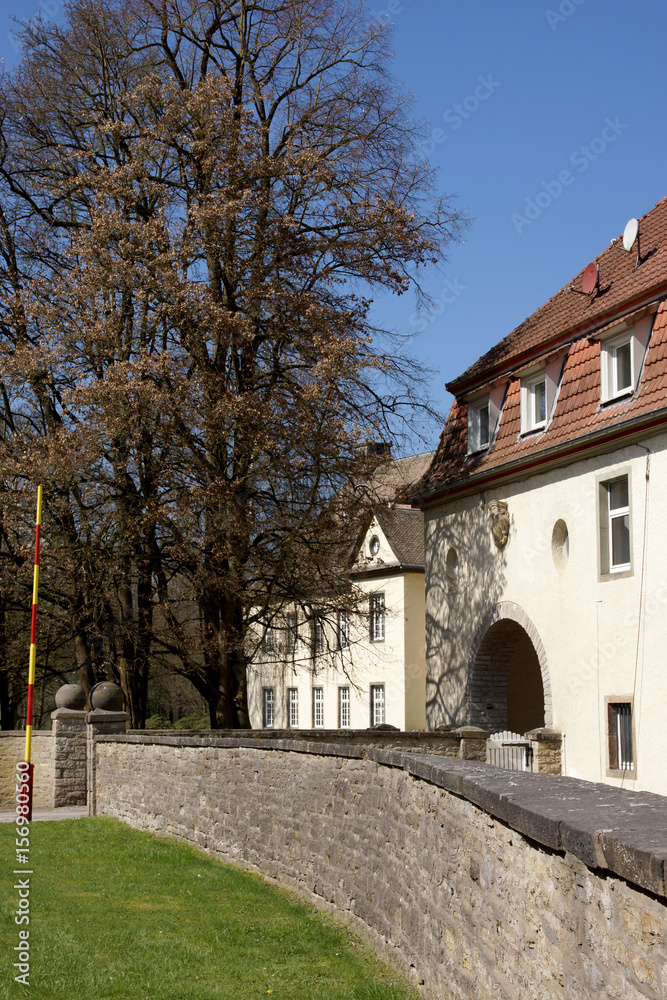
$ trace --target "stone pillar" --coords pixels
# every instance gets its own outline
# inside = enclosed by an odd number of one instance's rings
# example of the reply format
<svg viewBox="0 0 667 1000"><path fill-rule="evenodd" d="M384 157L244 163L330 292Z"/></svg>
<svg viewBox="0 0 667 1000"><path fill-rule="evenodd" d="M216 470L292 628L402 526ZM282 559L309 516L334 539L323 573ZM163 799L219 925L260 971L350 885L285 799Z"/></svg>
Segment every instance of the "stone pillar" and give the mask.
<svg viewBox="0 0 667 1000"><path fill-rule="evenodd" d="M562 775L562 733L548 728L537 728L526 733L525 738L531 742L533 757L533 772L538 773L556 775Z"/></svg>
<svg viewBox="0 0 667 1000"><path fill-rule="evenodd" d="M87 762L86 739L86 712L82 710L74 710L66 708L58 708L51 714L53 735L55 744L54 807L86 804L86 776Z"/></svg>
<svg viewBox="0 0 667 1000"><path fill-rule="evenodd" d="M86 716L87 760L87 785L88 815L96 815L95 762L95 737L106 736L126 733L130 715L122 710L123 703L121 689L111 682L103 682L94 686L90 691L91 710Z"/></svg>
<svg viewBox="0 0 667 1000"><path fill-rule="evenodd" d="M56 693L56 710L51 714L54 745L54 775L53 806L86 805L86 773L87 765L85 708L86 698L82 688L75 684L65 684Z"/></svg>
<svg viewBox="0 0 667 1000"><path fill-rule="evenodd" d="M458 738L460 742L459 747L459 759L472 760L482 762L486 762L486 742L491 732L476 726L463 726L453 730L452 735Z"/></svg>

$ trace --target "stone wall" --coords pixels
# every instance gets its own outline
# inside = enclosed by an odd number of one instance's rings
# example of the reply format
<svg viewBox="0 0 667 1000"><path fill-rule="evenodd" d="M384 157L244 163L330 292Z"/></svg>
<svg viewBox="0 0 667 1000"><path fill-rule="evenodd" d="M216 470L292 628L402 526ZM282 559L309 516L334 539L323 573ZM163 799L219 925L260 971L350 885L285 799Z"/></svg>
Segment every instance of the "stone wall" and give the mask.
<svg viewBox="0 0 667 1000"><path fill-rule="evenodd" d="M54 807L82 805L86 804L87 735L86 730L86 712L65 709L61 708L52 713L52 721L55 744L54 788L53 803Z"/></svg>
<svg viewBox="0 0 667 1000"><path fill-rule="evenodd" d="M55 789L56 748L53 731L33 731L31 756L34 768L33 808L52 808L55 803L54 797ZM24 759L25 747L25 731L0 731L0 809L14 809L16 805L15 779L17 762Z"/></svg>
<svg viewBox="0 0 667 1000"><path fill-rule="evenodd" d="M563 777L498 771L484 764L442 756L281 739L130 735L95 739L96 812L118 817L136 828L169 834L259 871L331 904L367 927L406 964L412 964L430 996L455 1000L564 1000L664 998L667 987L667 916L665 876L667 857L667 799L647 793L635 793Z"/></svg>

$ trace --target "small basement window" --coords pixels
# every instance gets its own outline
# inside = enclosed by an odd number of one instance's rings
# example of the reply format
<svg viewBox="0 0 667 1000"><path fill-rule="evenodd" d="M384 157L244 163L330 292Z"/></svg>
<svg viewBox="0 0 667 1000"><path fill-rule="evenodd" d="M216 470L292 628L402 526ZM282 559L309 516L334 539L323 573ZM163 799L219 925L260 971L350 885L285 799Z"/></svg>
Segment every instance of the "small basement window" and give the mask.
<svg viewBox="0 0 667 1000"><path fill-rule="evenodd" d="M635 761L633 723L632 699L620 700L609 698L607 702L608 767L609 772L635 772L636 768Z"/></svg>

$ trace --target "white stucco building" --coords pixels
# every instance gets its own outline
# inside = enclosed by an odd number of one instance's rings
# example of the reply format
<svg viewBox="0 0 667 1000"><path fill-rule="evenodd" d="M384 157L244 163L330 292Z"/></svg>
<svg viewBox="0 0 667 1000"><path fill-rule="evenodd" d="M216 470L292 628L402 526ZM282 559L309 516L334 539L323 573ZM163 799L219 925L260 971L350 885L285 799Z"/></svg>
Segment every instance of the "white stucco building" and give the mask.
<svg viewBox="0 0 667 1000"><path fill-rule="evenodd" d="M386 723L402 730L425 729L424 580L423 513L393 499L426 471L433 453L382 463L372 481L379 502L351 561L350 577L362 594L358 616L343 612L325 619L318 616L316 599L310 607L290 609L266 627L259 648L248 669L248 701L252 728L359 729Z"/></svg>
<svg viewBox="0 0 667 1000"><path fill-rule="evenodd" d="M583 272L448 387L456 397L431 468L414 490L413 504L425 513L426 615L426 687L428 728L457 722L522 732L545 725L563 733L564 774L667 794L667 730L662 715L667 699L667 395L667 199L639 221L641 255L636 244L627 252L620 238L609 245L589 269L586 283Z"/></svg>

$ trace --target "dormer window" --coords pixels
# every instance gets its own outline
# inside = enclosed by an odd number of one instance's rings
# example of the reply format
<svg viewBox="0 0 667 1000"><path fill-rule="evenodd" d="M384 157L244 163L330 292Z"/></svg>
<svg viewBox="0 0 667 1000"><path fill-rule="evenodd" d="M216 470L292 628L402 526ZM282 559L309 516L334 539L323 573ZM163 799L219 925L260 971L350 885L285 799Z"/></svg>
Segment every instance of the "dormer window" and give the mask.
<svg viewBox="0 0 667 1000"><path fill-rule="evenodd" d="M467 452L469 456L487 450L493 445L498 427L506 391L506 384L502 383L491 387L485 395L479 395L467 400L468 410L468 445Z"/></svg>
<svg viewBox="0 0 667 1000"><path fill-rule="evenodd" d="M473 453L487 449L490 443L491 422L490 417L490 399L486 397L469 405L468 436L468 453Z"/></svg>
<svg viewBox="0 0 667 1000"><path fill-rule="evenodd" d="M602 344L601 348L602 380L602 401L607 401L630 394L634 391L635 385L632 334L628 333Z"/></svg>
<svg viewBox="0 0 667 1000"><path fill-rule="evenodd" d="M601 400L603 404L616 401L632 395L637 388L652 329L653 315L641 319L629 328L623 322L597 335L594 339L600 339L601 377Z"/></svg>
<svg viewBox="0 0 667 1000"><path fill-rule="evenodd" d="M546 428L547 418L547 377L544 371L537 375L522 381L521 392L521 403L522 433L528 433Z"/></svg>

